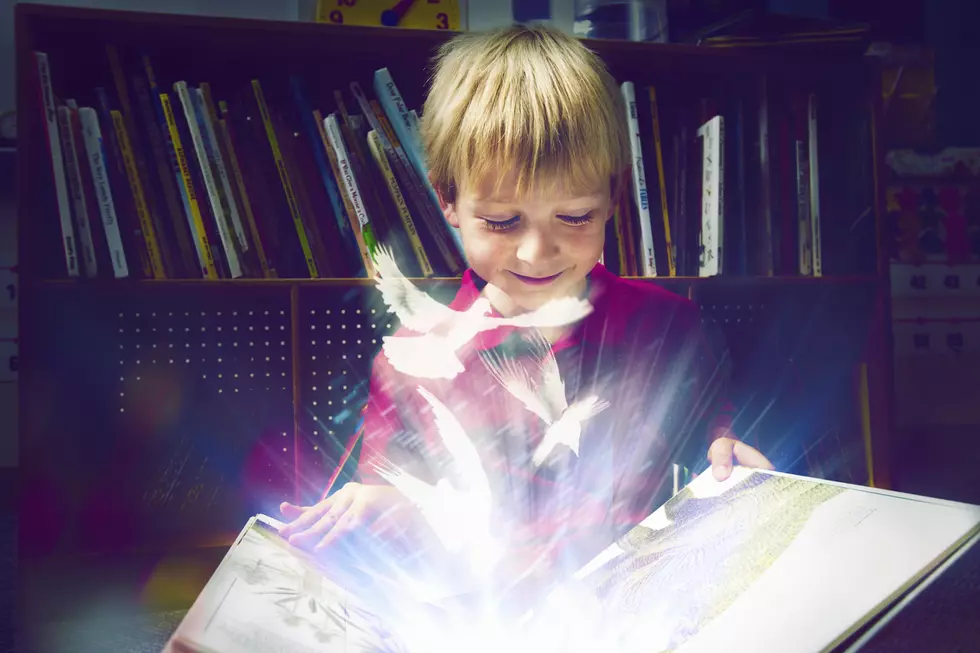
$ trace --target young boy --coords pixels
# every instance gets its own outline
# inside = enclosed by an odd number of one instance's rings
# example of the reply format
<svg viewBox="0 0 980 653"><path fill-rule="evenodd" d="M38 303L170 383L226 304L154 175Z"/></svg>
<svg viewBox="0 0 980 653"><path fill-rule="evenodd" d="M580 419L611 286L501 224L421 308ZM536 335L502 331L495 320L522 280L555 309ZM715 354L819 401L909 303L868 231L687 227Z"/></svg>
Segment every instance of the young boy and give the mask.
<svg viewBox="0 0 980 653"><path fill-rule="evenodd" d="M552 298L587 297L594 311L575 325L543 332L560 371L568 405L591 394L609 405L583 422L577 452L558 446L541 466L531 460L548 425L502 386L486 361L517 360L537 383L542 351L526 329L502 328L483 333L457 352L465 370L451 381L413 378L395 371L382 353L375 359L364 418L360 478L312 508L282 504L286 536L295 544L323 552L356 531L390 532L389 527L419 522L417 511L375 473L374 463L396 464L433 483L445 473L444 458L430 408L417 389L422 386L451 410L477 448L492 487L498 517L506 522L512 546L546 550L549 564L581 565L669 497L669 469L685 452L711 442L708 454L716 479L727 479L733 463L772 468L765 456L734 437L720 372L704 342L697 306L650 283L620 279L597 263L603 250L605 228L631 171L624 105L618 87L599 58L572 37L545 27L514 27L456 37L439 52L420 128L431 177L449 224L459 229L469 266L451 308L463 311L481 296L490 302L494 315L511 316L536 309ZM466 478L451 481L465 487Z"/></svg>

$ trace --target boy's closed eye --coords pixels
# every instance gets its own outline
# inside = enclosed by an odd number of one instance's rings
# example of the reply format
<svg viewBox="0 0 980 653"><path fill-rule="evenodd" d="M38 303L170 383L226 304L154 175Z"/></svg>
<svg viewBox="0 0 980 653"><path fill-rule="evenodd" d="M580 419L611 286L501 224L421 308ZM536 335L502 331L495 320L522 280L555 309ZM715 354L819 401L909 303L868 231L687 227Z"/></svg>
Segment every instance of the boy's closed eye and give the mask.
<svg viewBox="0 0 980 653"><path fill-rule="evenodd" d="M484 221L487 228L492 231L506 231L515 228L520 224L521 216L513 216L508 218L479 217ZM592 221L594 212L590 211L581 215L557 215L556 218L562 222L570 226L579 226L587 224Z"/></svg>

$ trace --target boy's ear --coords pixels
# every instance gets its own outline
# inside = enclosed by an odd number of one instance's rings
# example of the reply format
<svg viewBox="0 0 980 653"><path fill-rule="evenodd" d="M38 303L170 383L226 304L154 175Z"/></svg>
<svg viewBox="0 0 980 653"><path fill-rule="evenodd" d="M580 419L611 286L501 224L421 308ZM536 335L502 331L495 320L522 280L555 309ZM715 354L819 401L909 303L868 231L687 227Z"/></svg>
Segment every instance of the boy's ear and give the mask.
<svg viewBox="0 0 980 653"><path fill-rule="evenodd" d="M454 202L449 202L440 186L433 182L432 177L430 173L429 178L430 183L435 191L441 209L448 223L455 228L459 228L459 221Z"/></svg>

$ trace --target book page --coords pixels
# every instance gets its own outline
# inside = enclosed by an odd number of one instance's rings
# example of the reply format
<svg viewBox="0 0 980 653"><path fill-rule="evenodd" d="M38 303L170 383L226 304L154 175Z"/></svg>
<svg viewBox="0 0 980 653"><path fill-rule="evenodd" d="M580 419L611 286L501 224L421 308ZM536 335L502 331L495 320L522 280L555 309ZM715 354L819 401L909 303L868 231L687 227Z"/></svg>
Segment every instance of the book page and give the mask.
<svg viewBox="0 0 980 653"><path fill-rule="evenodd" d="M279 537L272 522L262 519L253 519L222 562L175 635L181 646L173 649L224 653L233 651L251 653L297 653L342 651L346 653L393 653L401 650L378 619L346 590L325 577L323 569L291 547Z"/></svg>
<svg viewBox="0 0 980 653"><path fill-rule="evenodd" d="M597 611L598 639L611 650L692 653L721 651L808 653L831 650L936 566L980 526L980 507L937 501L805 478L737 468L723 484L704 474L576 574L578 590L586 589L589 609Z"/></svg>

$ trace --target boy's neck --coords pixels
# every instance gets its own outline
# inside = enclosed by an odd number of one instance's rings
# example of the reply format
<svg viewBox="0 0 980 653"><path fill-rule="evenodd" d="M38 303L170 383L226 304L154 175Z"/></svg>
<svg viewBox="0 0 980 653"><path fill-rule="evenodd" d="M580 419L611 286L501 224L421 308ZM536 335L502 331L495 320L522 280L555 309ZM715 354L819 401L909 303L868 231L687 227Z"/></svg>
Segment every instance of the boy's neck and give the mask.
<svg viewBox="0 0 980 653"><path fill-rule="evenodd" d="M523 306L499 288L491 283L487 283L480 294L490 302L494 310L503 317L512 317L534 310L540 306ZM566 330L575 326L568 324L566 327L546 328L538 329L551 343L555 343ZM569 293L562 294L565 296L572 296L583 298L587 296L589 288L588 277L584 277ZM546 301L558 298L556 297L548 297Z"/></svg>

